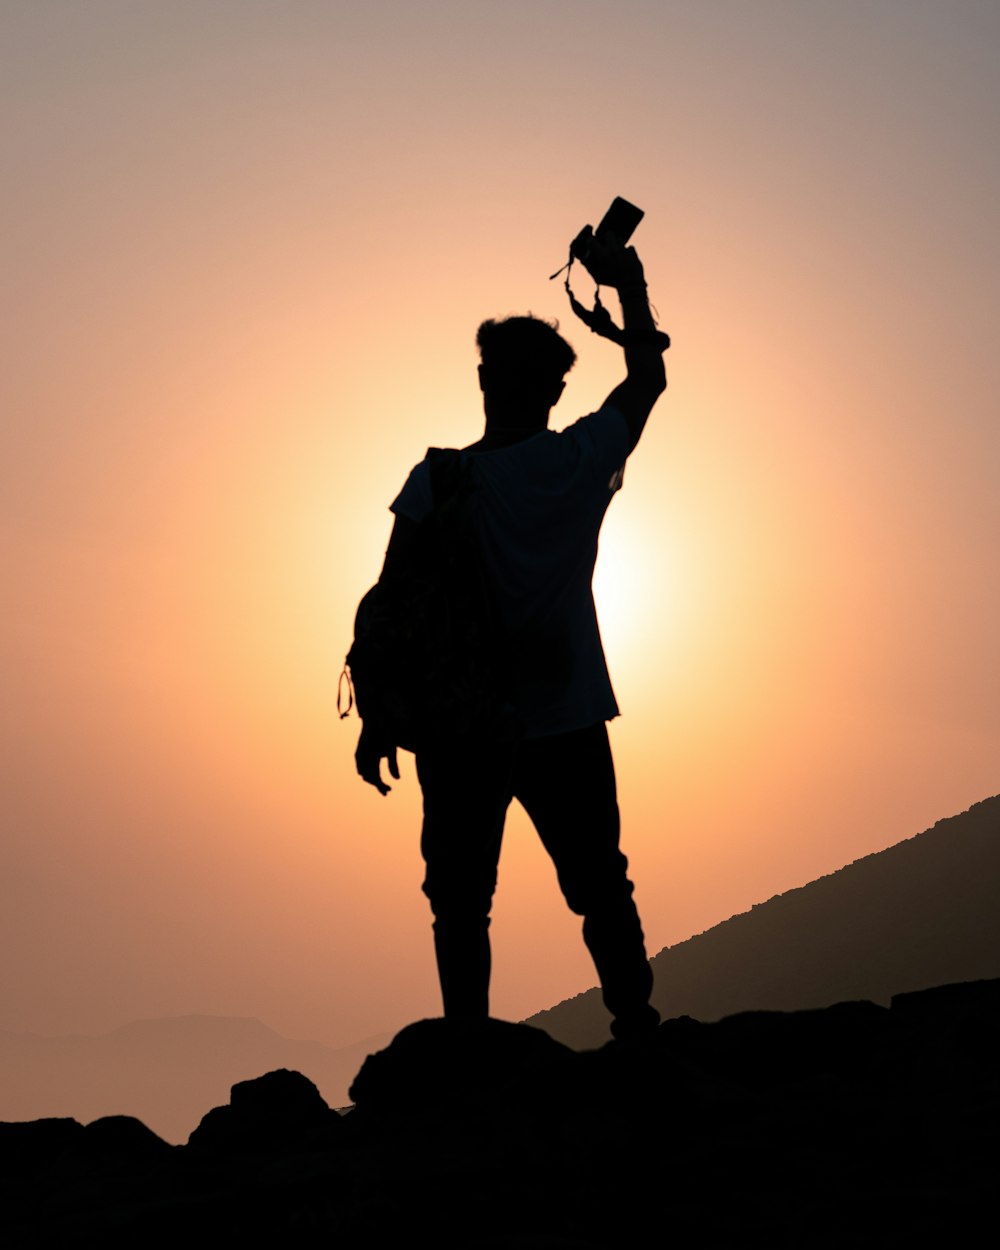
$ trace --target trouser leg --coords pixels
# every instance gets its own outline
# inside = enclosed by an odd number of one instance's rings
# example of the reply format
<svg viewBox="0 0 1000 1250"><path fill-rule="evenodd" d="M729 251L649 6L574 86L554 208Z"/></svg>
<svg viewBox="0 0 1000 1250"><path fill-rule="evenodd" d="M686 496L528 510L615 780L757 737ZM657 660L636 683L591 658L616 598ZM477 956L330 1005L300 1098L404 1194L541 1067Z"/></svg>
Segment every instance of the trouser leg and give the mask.
<svg viewBox="0 0 1000 1250"><path fill-rule="evenodd" d="M488 999L491 964L489 926L505 817L510 798L510 751L502 749L472 749L465 743L417 753L417 770L423 793L424 816L420 847L427 867L423 888L432 908L435 950L445 1017L485 1018L489 1013Z"/></svg>
<svg viewBox="0 0 1000 1250"><path fill-rule="evenodd" d="M618 1036L654 1027L660 1017L649 1004L653 981L625 857L619 849L620 822L613 762L605 724L601 723L583 731L523 742L514 772L513 793L525 807L557 869L559 884L571 909L583 917L583 935L599 976L605 1004L615 1020L612 1029Z"/></svg>

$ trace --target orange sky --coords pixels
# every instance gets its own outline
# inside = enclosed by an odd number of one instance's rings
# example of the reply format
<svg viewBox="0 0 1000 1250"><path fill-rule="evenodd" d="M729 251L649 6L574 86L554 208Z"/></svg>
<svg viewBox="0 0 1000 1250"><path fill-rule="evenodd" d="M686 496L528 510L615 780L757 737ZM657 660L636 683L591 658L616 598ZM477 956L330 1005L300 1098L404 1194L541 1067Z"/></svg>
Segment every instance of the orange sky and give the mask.
<svg viewBox="0 0 1000 1250"><path fill-rule="evenodd" d="M1000 790L997 355L1000 12L982 3L507 3L111 2L6 4L0 21L5 299L2 480L4 832L0 878L0 946L7 962L0 1028L54 1032L103 1030L137 1017L198 1012L257 1016L283 1033L343 1043L438 1011L426 902L419 892L419 793L408 756L402 782L385 801L352 776L355 723L338 724L334 696L357 600L377 574L389 529L388 504L425 447L472 441L481 421L473 334L482 317L527 311L558 318L580 354L554 424L593 409L621 376L619 353L573 321L551 273L573 234L620 192L648 212L636 238L663 323L673 335L669 383L606 522L598 577L607 651L623 717L612 727L625 829L651 952ZM582 943L525 820L511 816L494 919L496 1014L519 1018L594 984Z"/></svg>

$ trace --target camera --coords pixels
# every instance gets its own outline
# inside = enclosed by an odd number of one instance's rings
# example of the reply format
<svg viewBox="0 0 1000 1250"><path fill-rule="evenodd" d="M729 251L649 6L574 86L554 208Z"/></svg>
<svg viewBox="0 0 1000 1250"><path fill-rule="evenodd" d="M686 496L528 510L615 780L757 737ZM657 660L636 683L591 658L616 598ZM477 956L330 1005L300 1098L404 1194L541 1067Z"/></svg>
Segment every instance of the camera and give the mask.
<svg viewBox="0 0 1000 1250"><path fill-rule="evenodd" d="M574 239L570 246L570 254L572 258L577 259L586 267L591 244L594 238L600 240L613 235L619 243L625 245L644 216L644 211L621 197L616 197L595 230L589 225L585 226Z"/></svg>

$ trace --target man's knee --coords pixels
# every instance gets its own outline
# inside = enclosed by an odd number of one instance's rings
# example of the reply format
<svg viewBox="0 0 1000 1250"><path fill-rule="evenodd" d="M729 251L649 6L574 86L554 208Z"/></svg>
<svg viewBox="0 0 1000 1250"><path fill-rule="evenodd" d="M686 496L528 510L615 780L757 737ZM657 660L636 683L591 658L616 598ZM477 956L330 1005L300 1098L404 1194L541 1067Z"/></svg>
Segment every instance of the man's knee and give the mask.
<svg viewBox="0 0 1000 1250"><path fill-rule="evenodd" d="M430 903L431 909L437 921L454 922L460 924L480 923L488 925L497 876L484 877L477 881L461 876L428 870L422 888Z"/></svg>
<svg viewBox="0 0 1000 1250"><path fill-rule="evenodd" d="M573 913L586 917L616 914L624 908L631 909L634 886L627 874L627 861L624 855L617 853L615 857L582 869L559 872L559 883L567 903Z"/></svg>

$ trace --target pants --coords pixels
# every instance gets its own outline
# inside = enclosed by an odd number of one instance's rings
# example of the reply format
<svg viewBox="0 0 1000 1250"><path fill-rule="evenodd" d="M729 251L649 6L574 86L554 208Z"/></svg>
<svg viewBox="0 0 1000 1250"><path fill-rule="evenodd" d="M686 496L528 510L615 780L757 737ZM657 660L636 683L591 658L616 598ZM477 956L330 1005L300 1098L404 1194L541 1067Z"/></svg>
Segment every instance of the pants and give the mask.
<svg viewBox="0 0 1000 1250"><path fill-rule="evenodd" d="M491 957L488 927L506 812L513 797L518 799L526 810L557 870L559 884L571 910L583 917L583 935L599 975L604 1001L615 1020L612 1030L618 1037L654 1026L660 1017L648 1003L653 983L625 857L619 849L620 824L614 769L606 727L603 722L581 731L509 744L456 742L419 751L415 760L425 806L421 847L427 870L423 887L434 914L434 941L446 1017L487 1017Z"/></svg>

